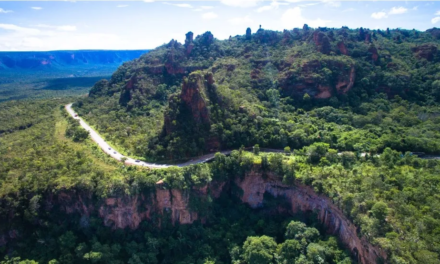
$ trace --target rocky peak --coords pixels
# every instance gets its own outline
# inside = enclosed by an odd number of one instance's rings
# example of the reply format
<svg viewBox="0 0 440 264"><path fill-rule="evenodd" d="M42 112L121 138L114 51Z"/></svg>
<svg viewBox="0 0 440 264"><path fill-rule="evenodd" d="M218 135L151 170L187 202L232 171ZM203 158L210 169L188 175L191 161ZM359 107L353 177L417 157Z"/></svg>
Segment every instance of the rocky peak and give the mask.
<svg viewBox="0 0 440 264"><path fill-rule="evenodd" d="M251 35L252 33L250 28L248 27L246 30L246 39L249 40L251 39Z"/></svg>
<svg viewBox="0 0 440 264"><path fill-rule="evenodd" d="M202 35L197 36L196 39L199 43L203 45L208 46L212 44L214 40L214 36L213 35L209 30Z"/></svg>
<svg viewBox="0 0 440 264"><path fill-rule="evenodd" d="M189 32L184 36L186 36L185 43L186 51L186 55L189 56L194 46L193 41L193 32Z"/></svg>
<svg viewBox="0 0 440 264"><path fill-rule="evenodd" d="M213 84L212 73L205 73L198 71L192 73L186 78L184 80L182 88L181 97L182 101L191 111L193 119L197 123L203 122L204 123L209 123L209 112L207 107L208 101L207 93L208 87Z"/></svg>
<svg viewBox="0 0 440 264"><path fill-rule="evenodd" d="M425 44L412 48L412 50L417 58L423 58L429 61L432 61L437 53L438 48L437 47L435 44Z"/></svg>
<svg viewBox="0 0 440 264"><path fill-rule="evenodd" d="M315 44L317 47L318 51L324 54L329 54L331 49L331 47L329 39L326 34L318 30L314 32L313 36L313 40Z"/></svg>

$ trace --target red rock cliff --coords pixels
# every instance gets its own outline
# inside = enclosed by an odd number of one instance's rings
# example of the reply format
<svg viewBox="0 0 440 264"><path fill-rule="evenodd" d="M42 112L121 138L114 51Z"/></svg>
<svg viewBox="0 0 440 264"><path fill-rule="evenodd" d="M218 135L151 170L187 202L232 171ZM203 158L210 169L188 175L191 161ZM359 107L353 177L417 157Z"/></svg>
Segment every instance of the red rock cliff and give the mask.
<svg viewBox="0 0 440 264"><path fill-rule="evenodd" d="M351 221L347 219L338 207L326 196L315 193L312 188L299 184L293 187L284 184L274 176L270 174L263 178L261 173L250 172L243 180L237 179L235 182L243 191L242 201L250 205L251 207L256 208L262 205L264 194L268 193L275 197L284 197L290 204L292 213L305 212L312 212L316 213L320 222L326 227L326 231L330 234L338 236L342 243L350 250L360 263L376 263L376 259L379 257L386 259L385 253L380 249L367 242L365 238L359 238L357 234L356 227Z"/></svg>
<svg viewBox="0 0 440 264"><path fill-rule="evenodd" d="M200 197L207 197L209 192L213 198L219 197L222 192L228 192L230 184L223 182L211 182L211 184L202 188L194 188L190 191L172 190L166 189L161 182L156 187L155 192L130 196L106 198L95 209L91 204L90 197L73 194L69 195L65 194L58 195L58 203L66 213L78 213L88 216L96 209L105 226L116 228L127 228L136 229L142 221L151 221L153 215L170 214L172 223L189 224L200 218L198 213L190 210L189 205L189 195L196 195ZM325 226L328 233L339 237L340 241L350 250L360 263L368 264L375 263L378 257L386 259L386 254L380 249L371 245L365 238L358 237L357 228L327 196L317 194L312 188L298 183L294 186L289 186L282 183L278 178L269 172L264 178L260 172L249 172L243 179L237 178L234 183L244 191L240 199L254 208L260 207L263 203L265 192L275 197L284 198L290 203L290 213L314 213L318 216L318 220Z"/></svg>

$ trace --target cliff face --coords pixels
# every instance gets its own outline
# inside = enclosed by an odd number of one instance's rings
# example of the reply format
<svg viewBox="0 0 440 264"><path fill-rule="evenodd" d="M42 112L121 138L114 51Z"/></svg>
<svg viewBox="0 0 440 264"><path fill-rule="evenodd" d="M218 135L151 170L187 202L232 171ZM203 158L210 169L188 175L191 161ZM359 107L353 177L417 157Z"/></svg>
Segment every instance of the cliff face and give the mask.
<svg viewBox="0 0 440 264"><path fill-rule="evenodd" d="M340 240L352 253L357 258L360 263L376 263L376 259L379 257L386 259L385 253L378 248L373 246L367 242L365 238L359 238L356 231L357 227L348 220L337 206L333 204L329 198L314 192L312 188L299 184L293 187L285 185L270 174L263 178L260 173L250 173L242 180L238 179L234 182L243 190L242 202L249 204L253 208L259 208L263 203L264 193L268 193L275 197L281 197L287 200L291 207L290 210L293 213L316 213L320 222L325 226L327 233L338 236Z"/></svg>
<svg viewBox="0 0 440 264"><path fill-rule="evenodd" d="M213 198L217 198L224 192L229 194L231 185L227 182L213 182L208 186L201 188L194 188L190 191L172 190L164 188L163 183L159 182L154 192L131 196L107 198L93 206L90 197L77 194L60 194L56 201L67 214L78 213L86 217L96 212L103 220L104 225L115 229L120 228L136 229L142 221L152 221L157 216L169 215L173 223L190 224L199 219L204 222L197 212L191 210L189 204L190 196L193 195L200 198L207 198L209 193ZM378 257L386 259L385 253L367 242L365 238L359 238L357 234L357 228L348 220L337 206L327 197L315 193L313 189L298 183L294 186L285 185L272 174L268 173L264 177L260 172L249 172L243 179L235 179L234 184L243 190L241 200L253 208L262 207L265 193L286 200L290 206L288 213L303 213L307 215L311 213L316 214L328 233L339 237L340 241L350 250L360 263L375 263ZM274 208L282 213L286 213L284 209Z"/></svg>
<svg viewBox="0 0 440 264"><path fill-rule="evenodd" d="M167 136L176 131L179 125L186 124L186 126L189 120L195 128L196 128L206 136L207 146L208 149L219 149L219 143L218 139L209 136L210 118L210 113L208 107L210 103L210 100L216 98L216 92L214 86L214 80L211 72L205 72L197 71L191 73L188 77L184 79L181 92L179 96L174 95L169 98L169 105L164 115L164 130Z"/></svg>
<svg viewBox="0 0 440 264"><path fill-rule="evenodd" d="M353 87L356 74L354 62L350 61L334 60L312 60L304 62L296 71L287 71L278 79L283 90L286 95L301 98L306 93L315 98L324 99L329 98L337 93L340 94L345 94ZM316 75L317 72L325 72L326 75L330 75L329 79L324 79Z"/></svg>

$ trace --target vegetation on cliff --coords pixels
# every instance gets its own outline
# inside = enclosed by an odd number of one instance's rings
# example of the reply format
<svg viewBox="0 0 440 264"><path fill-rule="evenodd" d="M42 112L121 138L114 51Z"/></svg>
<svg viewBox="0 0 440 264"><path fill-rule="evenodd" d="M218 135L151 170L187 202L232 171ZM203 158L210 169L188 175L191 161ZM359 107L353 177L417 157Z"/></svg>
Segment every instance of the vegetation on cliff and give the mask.
<svg viewBox="0 0 440 264"><path fill-rule="evenodd" d="M287 219L268 214L283 204L282 198L265 197L261 210L256 213L244 205L237 205L242 192L233 182L249 173L273 174L287 186L310 185L317 193L325 195L358 227L358 235L384 250L386 258L375 260L390 263L439 263L440 245L440 166L436 160L421 159L412 153L418 151L435 154L440 152L439 115L440 86L437 29L424 32L401 30L332 29L322 28L314 30L306 28L275 32L261 29L256 33L219 41L209 32L195 38L189 32L184 44L173 41L119 68L109 81L99 81L90 91L88 98L80 98L73 107L107 139L128 155L154 161L187 159L208 152L223 149L238 149L227 156L218 153L213 163L181 168L173 167L162 170L145 170L133 167L125 167L105 156L61 109L62 100L0 104L1 129L0 208L2 254L9 257L21 257L43 262L78 263L85 260L97 263L145 263L151 262L173 263L291 263L349 263L333 238L326 238L318 223L308 222L322 231L320 235L312 229L303 228L318 238L309 241L303 236L289 235ZM66 214L67 210L51 203L51 197L68 193L88 195L97 209L104 197L128 197L155 193L159 181L161 188L182 190L190 196L189 210L200 213L206 224L172 226L165 212L155 215L148 221L143 221L138 232L109 231L99 215ZM213 200L211 195L199 196L196 191L208 184L227 182L231 184L229 196ZM285 154L259 153L259 147L284 148ZM243 150L258 144L252 153Z"/></svg>

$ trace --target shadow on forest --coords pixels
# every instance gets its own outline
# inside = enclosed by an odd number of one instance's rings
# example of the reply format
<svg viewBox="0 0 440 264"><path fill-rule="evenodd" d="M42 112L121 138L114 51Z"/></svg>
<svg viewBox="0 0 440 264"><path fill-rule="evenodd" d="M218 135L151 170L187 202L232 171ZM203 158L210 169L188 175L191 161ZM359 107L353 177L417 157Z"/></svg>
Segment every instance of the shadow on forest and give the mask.
<svg viewBox="0 0 440 264"><path fill-rule="evenodd" d="M108 79L111 77L109 76L98 76L96 77L77 77L61 78L51 79L46 81L46 85L40 88L37 89L39 90L67 90L77 88L91 87L98 81L102 79Z"/></svg>

